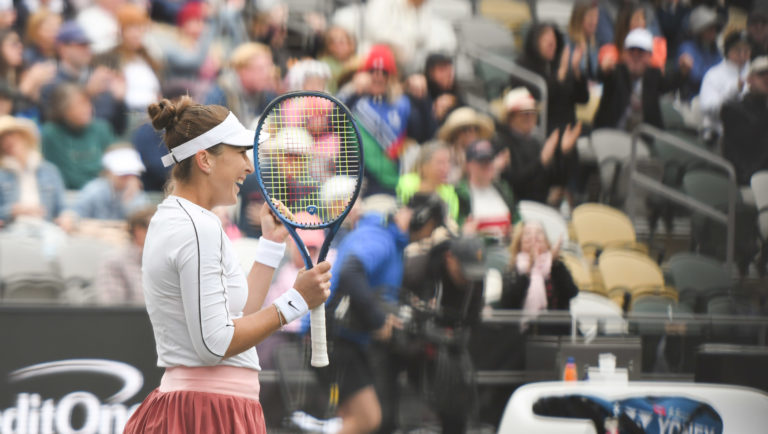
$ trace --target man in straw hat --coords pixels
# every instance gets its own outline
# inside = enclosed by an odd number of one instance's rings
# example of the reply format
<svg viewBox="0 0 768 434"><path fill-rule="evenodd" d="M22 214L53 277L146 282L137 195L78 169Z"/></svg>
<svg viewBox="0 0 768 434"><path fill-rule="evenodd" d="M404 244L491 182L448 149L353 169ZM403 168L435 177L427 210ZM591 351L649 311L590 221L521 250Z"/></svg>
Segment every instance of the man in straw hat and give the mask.
<svg viewBox="0 0 768 434"><path fill-rule="evenodd" d="M454 184L460 180L463 176L465 163L464 155L469 144L479 139L490 139L494 133L494 125L492 119L487 115L480 113L469 107L461 107L452 111L445 122L437 132L437 137L441 140L450 145L452 153L451 157L452 169L448 179L449 183Z"/></svg>
<svg viewBox="0 0 768 434"><path fill-rule="evenodd" d="M52 220L61 216L64 209L64 184L58 169L52 164L43 159L39 150L39 133L34 123L28 120L3 115L0 119L0 227L18 219L37 219ZM71 219L61 218L60 222L63 226L70 227Z"/></svg>
<svg viewBox="0 0 768 434"><path fill-rule="evenodd" d="M538 107L533 97L525 87L518 87L508 92L503 99L504 109L503 120L506 124L508 137L504 138L502 154L503 166L501 177L511 185L515 196L519 200L531 200L548 203L553 177L564 169L561 159L556 158L559 138L561 155L571 154L581 130L581 123L566 126L561 138L559 129L554 130L543 144L534 134L538 120Z"/></svg>

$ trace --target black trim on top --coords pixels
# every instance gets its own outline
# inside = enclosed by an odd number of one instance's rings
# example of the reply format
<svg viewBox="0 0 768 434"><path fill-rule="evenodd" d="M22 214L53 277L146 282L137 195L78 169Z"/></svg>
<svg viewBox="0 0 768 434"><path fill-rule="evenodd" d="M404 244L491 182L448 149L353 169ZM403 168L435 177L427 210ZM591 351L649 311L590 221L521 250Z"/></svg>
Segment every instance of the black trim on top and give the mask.
<svg viewBox="0 0 768 434"><path fill-rule="evenodd" d="M201 340L208 351L215 356L220 357L224 357L224 354L218 354L211 350L208 346L203 335L202 317L201 298L201 260L199 238L195 223L189 212L184 208L180 201L176 199L177 203L188 216L192 224L195 233L197 249L198 273L198 317L201 336Z"/></svg>

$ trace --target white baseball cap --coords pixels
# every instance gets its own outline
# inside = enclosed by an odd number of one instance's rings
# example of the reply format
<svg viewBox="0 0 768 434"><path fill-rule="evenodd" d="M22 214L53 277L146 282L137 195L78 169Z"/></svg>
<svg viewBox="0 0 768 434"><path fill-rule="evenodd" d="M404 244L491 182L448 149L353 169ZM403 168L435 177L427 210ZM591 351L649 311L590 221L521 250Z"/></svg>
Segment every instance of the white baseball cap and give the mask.
<svg viewBox="0 0 768 434"><path fill-rule="evenodd" d="M653 49L653 36L649 30L642 28L631 30L625 38L624 47L626 49L634 48L643 50L651 53Z"/></svg>
<svg viewBox="0 0 768 434"><path fill-rule="evenodd" d="M137 151L132 148L119 148L106 152L102 158L102 163L103 167L115 175L119 176L128 175L133 175L137 176L146 170Z"/></svg>

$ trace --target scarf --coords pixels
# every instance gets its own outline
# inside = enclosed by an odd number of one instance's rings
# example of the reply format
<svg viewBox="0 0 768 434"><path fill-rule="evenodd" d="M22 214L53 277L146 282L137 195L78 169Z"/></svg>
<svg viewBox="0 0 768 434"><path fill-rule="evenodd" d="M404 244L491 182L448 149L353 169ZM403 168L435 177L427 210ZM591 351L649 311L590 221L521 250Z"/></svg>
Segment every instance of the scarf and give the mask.
<svg viewBox="0 0 768 434"><path fill-rule="evenodd" d="M517 255L516 262L517 271L522 274L530 273L530 281L523 307L524 313L534 315L539 312L547 309L547 304L546 279L549 277L552 264L552 253L548 252L539 255L531 265L531 256L527 253L522 252Z"/></svg>

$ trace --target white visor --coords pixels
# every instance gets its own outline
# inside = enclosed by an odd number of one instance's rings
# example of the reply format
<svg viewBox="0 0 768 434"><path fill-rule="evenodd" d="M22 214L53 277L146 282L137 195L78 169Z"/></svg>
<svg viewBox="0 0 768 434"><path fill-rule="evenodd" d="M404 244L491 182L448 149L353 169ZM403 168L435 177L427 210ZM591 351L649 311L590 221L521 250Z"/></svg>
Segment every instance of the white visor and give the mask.
<svg viewBox="0 0 768 434"><path fill-rule="evenodd" d="M224 121L202 134L172 149L169 153L162 157L163 167L168 167L185 159L196 154L198 151L207 149L218 144L225 144L233 146L250 147L254 146L255 131L249 130L244 127L231 111Z"/></svg>

